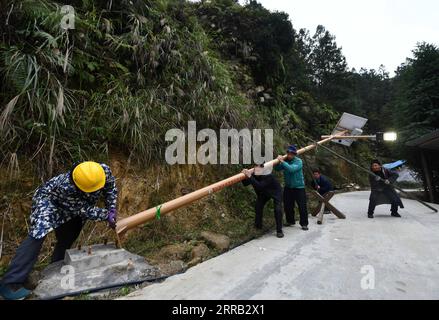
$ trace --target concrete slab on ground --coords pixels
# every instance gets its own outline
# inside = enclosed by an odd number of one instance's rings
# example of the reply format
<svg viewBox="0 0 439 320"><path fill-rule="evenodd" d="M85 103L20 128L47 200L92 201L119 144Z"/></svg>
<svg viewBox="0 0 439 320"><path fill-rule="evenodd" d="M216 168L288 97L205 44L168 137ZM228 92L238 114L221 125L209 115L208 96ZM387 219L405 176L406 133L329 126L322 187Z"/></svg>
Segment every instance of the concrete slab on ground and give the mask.
<svg viewBox="0 0 439 320"><path fill-rule="evenodd" d="M259 238L189 269L186 273L170 277L162 283L154 284L132 293L121 299L316 299L439 299L439 216L415 201L404 199L405 209L400 209L402 219L390 217L389 205L378 206L376 210L375 219L366 219L369 191L337 194L331 202L348 216L346 220L339 220L333 215L325 215L324 225L318 226L315 218L310 217L310 230L306 233L297 226L284 228L285 236L282 240L271 234ZM374 285L373 289L367 289L367 285Z"/></svg>
<svg viewBox="0 0 439 320"><path fill-rule="evenodd" d="M158 269L148 264L143 257L133 254L123 249L119 249L112 245L107 245L99 244L97 245L87 246L80 249L73 249L67 250L64 261L57 262L50 265L42 271L42 277L33 293L38 299L48 299L65 295L70 295L74 293L91 291L109 286L122 285L125 283L130 283L149 280L159 277L160 273Z"/></svg>

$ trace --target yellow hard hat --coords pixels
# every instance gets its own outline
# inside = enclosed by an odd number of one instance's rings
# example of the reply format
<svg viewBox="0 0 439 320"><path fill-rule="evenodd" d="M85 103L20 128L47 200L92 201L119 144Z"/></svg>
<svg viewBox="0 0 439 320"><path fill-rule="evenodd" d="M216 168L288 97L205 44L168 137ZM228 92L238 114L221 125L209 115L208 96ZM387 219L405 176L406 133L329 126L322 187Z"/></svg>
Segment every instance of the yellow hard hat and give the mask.
<svg viewBox="0 0 439 320"><path fill-rule="evenodd" d="M81 163L74 168L72 173L72 177L75 184L78 188L84 192L90 193L101 189L105 186L106 178L105 172L100 164L92 161L87 161Z"/></svg>

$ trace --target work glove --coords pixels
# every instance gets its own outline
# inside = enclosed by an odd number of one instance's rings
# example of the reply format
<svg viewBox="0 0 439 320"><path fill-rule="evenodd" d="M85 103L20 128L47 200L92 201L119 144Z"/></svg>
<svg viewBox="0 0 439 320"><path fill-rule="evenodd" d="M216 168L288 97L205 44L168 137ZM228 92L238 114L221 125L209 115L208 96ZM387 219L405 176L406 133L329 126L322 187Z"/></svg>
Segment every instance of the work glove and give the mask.
<svg viewBox="0 0 439 320"><path fill-rule="evenodd" d="M115 229L116 227L117 213L116 209L111 209L108 211L108 215L107 219L110 228Z"/></svg>
<svg viewBox="0 0 439 320"><path fill-rule="evenodd" d="M246 175L247 178L250 178L252 174L251 174L250 170L246 169L244 169L243 168L242 173Z"/></svg>
<svg viewBox="0 0 439 320"><path fill-rule="evenodd" d="M387 185L390 185L392 183L387 179L383 182Z"/></svg>

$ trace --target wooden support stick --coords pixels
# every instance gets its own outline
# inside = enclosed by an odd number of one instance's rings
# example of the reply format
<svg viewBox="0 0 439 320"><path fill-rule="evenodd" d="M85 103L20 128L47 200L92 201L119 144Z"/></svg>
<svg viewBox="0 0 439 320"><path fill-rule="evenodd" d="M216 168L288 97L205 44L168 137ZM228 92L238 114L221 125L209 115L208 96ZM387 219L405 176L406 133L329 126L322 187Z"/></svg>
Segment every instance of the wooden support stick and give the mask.
<svg viewBox="0 0 439 320"><path fill-rule="evenodd" d="M316 217L320 211L323 205L323 203L319 201L319 202L315 208L313 210L312 208L311 215L314 217Z"/></svg>
<svg viewBox="0 0 439 320"><path fill-rule="evenodd" d="M322 224L323 224L324 213L325 209L325 205L326 204L322 203L321 208L317 216L317 224L321 225Z"/></svg>
<svg viewBox="0 0 439 320"><path fill-rule="evenodd" d="M323 196L321 195L316 191L314 191L313 194L318 198L320 203L325 207L326 207L335 215L340 219L346 219L346 216L330 203L329 200L336 194L332 191L331 191L327 193Z"/></svg>

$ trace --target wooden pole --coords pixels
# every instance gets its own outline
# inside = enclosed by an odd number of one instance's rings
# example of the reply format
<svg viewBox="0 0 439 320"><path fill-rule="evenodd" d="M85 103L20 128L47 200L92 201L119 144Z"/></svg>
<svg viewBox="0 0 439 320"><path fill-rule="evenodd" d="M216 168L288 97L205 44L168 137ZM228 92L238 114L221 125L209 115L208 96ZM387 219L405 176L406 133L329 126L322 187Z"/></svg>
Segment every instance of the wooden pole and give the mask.
<svg viewBox="0 0 439 320"><path fill-rule="evenodd" d="M118 221L116 229L117 234L122 235L127 231L154 219L159 211L161 215L166 214L196 201L218 191L235 184L245 179L247 177L242 173L240 173L205 187L157 206ZM298 150L299 155L315 148L317 144L313 144ZM334 137L330 135L329 137L318 142L317 145L319 145L331 141ZM275 159L265 164L275 166L280 162L276 159ZM339 136L347 131L336 134ZM252 171L255 169L249 169Z"/></svg>
<svg viewBox="0 0 439 320"><path fill-rule="evenodd" d="M352 140L357 139L355 140L366 139L364 140L372 139L376 139L376 136L374 135L362 135L354 136L342 135L338 134L333 136L332 137L332 139L336 140L340 139L345 140ZM323 139L330 138L331 136L327 135L325 135L320 137Z"/></svg>

